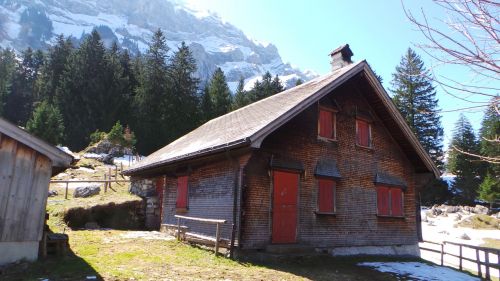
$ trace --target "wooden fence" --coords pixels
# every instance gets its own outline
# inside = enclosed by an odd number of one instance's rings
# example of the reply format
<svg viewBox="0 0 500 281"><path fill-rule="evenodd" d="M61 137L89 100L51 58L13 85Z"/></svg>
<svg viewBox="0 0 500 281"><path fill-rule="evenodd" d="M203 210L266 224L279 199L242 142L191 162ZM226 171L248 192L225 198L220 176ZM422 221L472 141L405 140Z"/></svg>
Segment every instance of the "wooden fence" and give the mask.
<svg viewBox="0 0 500 281"><path fill-rule="evenodd" d="M215 243L214 250L215 255L217 256L219 251L219 244L221 240L220 237L220 225L226 223L226 220L213 219L209 219L193 217L184 216L178 215L174 215L177 219L177 239L180 240L181 234L181 219L196 221L211 224L215 224L216 226L215 238L207 236L197 234L193 233L185 233L185 235L190 236Z"/></svg>
<svg viewBox="0 0 500 281"><path fill-rule="evenodd" d="M106 179L104 180L51 180L50 183L65 183L65 199L68 199L68 194L69 184L72 183L104 183L104 191L106 194L108 187L113 190L111 186L111 183L130 182L130 180L116 180Z"/></svg>
<svg viewBox="0 0 500 281"><path fill-rule="evenodd" d="M423 243L427 243L432 245L436 245L440 247L439 249L434 249L422 246L420 246L420 250L428 251L440 254L440 263L443 267L445 261L445 257L449 256L457 258L459 262L458 267L459 270L463 270L463 261L469 261L477 265L477 275L483 279L482 266L486 267L484 277L487 280L491 280L490 268L496 269L500 271L500 249L489 248L458 243L446 241L441 242L443 243L438 243L430 241L423 241ZM463 249L472 249L475 253L475 259L463 256ZM452 245L458 247L458 254L451 252L446 252L446 245ZM490 255L496 255L496 263L490 262ZM485 260L481 260L481 252L482 252ZM447 264L454 265L449 263Z"/></svg>

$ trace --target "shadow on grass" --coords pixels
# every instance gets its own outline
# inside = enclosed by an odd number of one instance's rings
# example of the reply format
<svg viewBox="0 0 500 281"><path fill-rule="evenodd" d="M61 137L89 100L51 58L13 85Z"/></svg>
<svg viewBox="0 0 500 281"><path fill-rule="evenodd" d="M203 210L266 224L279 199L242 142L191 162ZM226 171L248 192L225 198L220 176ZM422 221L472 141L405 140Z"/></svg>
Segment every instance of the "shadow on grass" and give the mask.
<svg viewBox="0 0 500 281"><path fill-rule="evenodd" d="M422 261L417 258L403 258L376 256L337 257L333 257L328 255L314 255L312 256L279 257L277 258L256 260L252 257L242 257L241 261L255 265L279 271L291 273L291 274L312 280L326 280L330 281L343 280L371 280L375 281L396 280L406 280L404 276L397 275L390 273L384 273L376 270L370 267L356 265L362 262L389 262Z"/></svg>
<svg viewBox="0 0 500 281"><path fill-rule="evenodd" d="M0 280L4 281L33 280L67 281L98 280L102 280L102 278L93 267L70 250L63 256L59 257L50 257L33 262L21 262L4 267L0 269Z"/></svg>

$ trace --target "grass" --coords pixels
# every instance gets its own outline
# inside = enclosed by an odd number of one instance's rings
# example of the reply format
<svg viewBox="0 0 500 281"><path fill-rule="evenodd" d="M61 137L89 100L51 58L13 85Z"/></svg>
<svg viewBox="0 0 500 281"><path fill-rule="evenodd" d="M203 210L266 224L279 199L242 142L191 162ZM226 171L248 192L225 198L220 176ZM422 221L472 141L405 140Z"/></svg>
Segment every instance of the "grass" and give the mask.
<svg viewBox="0 0 500 281"><path fill-rule="evenodd" d="M485 238L483 239L484 243L480 245L483 247L486 247L491 248L500 249L500 239L489 238Z"/></svg>
<svg viewBox="0 0 500 281"><path fill-rule="evenodd" d="M110 191L88 198L76 198L64 199L64 186L51 186L60 194L48 199L47 209L50 214L48 224L53 232L64 232L69 235L70 253L62 257L48 259L32 263L22 262L0 270L1 281L34 280L41 280L45 279L67 281L85 280L87 276L96 276L98 280L267 280L327 280L331 281L344 280L405 280L406 277L377 271L368 267L357 266L357 263L365 261L405 261L400 259L375 257L353 258L337 258L326 256L283 258L270 262L235 261L221 256L215 257L212 251L192 246L173 240L155 240L140 238L127 238L130 231L108 230L73 230L68 228L63 220L65 213L76 208L91 208L113 202L117 204L141 199L128 193L128 184L114 185L116 191ZM85 169L72 169L63 177L70 178L89 178ZM100 170L105 171L98 164L89 159L90 163L82 163L87 166L92 164L96 172L90 176L99 177Z"/></svg>
<svg viewBox="0 0 500 281"><path fill-rule="evenodd" d="M94 275L103 280L334 280L399 280L396 276L386 273L382 273L369 268L356 266L358 262L365 261L367 259L353 258L312 257L285 259L272 263L260 263L240 262L221 257L215 257L212 252L201 248L193 247L175 240L166 241L162 240L131 239L123 237L124 231L108 230L69 231L71 248L74 254L63 258L51 259L30 264L24 263L7 269L1 277L2 280L39 280L39 278L47 278L51 280L85 280L85 276ZM385 261L395 259L381 259Z"/></svg>
<svg viewBox="0 0 500 281"><path fill-rule="evenodd" d="M470 218L462 220L458 225L464 227L469 227L475 229L490 229L499 230L500 228L500 220L493 217L487 215L479 214L480 215L475 215L470 217Z"/></svg>

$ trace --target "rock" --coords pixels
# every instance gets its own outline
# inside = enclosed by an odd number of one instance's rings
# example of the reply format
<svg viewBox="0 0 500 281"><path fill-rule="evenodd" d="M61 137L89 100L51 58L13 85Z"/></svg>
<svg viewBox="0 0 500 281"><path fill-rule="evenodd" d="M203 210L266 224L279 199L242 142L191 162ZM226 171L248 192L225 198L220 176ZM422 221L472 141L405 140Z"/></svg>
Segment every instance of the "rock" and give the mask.
<svg viewBox="0 0 500 281"><path fill-rule="evenodd" d="M474 213L479 214L488 214L488 208L481 205L476 205L473 210Z"/></svg>
<svg viewBox="0 0 500 281"><path fill-rule="evenodd" d="M86 222L84 228L85 226L85 229L95 230L96 229L100 229L100 226L95 222Z"/></svg>
<svg viewBox="0 0 500 281"><path fill-rule="evenodd" d="M100 185L98 184L90 184L86 185L80 186L74 189L73 197L77 198L79 197L84 198L96 195L100 193Z"/></svg>
<svg viewBox="0 0 500 281"><path fill-rule="evenodd" d="M436 216L438 216L442 214L442 213L441 209L437 208L438 207L434 208L434 206L431 210L433 215Z"/></svg>
<svg viewBox="0 0 500 281"><path fill-rule="evenodd" d="M99 161L105 164L112 165L114 164L113 160L114 158L111 154L107 154L103 156L99 158L98 157L98 161Z"/></svg>
<svg viewBox="0 0 500 281"><path fill-rule="evenodd" d="M124 155L123 150L124 149L120 146L116 146L112 147L109 151L108 154L114 157L122 157Z"/></svg>
<svg viewBox="0 0 500 281"><path fill-rule="evenodd" d="M439 232L440 234L449 235L450 233L448 231L444 230Z"/></svg>
<svg viewBox="0 0 500 281"><path fill-rule="evenodd" d="M53 197L58 195L58 192L54 190L49 190L48 195L48 197Z"/></svg>
<svg viewBox="0 0 500 281"><path fill-rule="evenodd" d="M457 213L460 209L460 207L456 206L446 206L445 211L448 214L453 213Z"/></svg>
<svg viewBox="0 0 500 281"><path fill-rule="evenodd" d="M495 213L497 214L492 214L491 216L495 218L500 219L500 212Z"/></svg>
<svg viewBox="0 0 500 281"><path fill-rule="evenodd" d="M458 237L461 239L466 240L471 240L471 238L465 233L464 233Z"/></svg>
<svg viewBox="0 0 500 281"><path fill-rule="evenodd" d="M454 220L456 221L460 221L462 218L462 217L458 212L457 215Z"/></svg>
<svg viewBox="0 0 500 281"><path fill-rule="evenodd" d="M434 221L428 221L428 225L431 226L435 226L435 225Z"/></svg>

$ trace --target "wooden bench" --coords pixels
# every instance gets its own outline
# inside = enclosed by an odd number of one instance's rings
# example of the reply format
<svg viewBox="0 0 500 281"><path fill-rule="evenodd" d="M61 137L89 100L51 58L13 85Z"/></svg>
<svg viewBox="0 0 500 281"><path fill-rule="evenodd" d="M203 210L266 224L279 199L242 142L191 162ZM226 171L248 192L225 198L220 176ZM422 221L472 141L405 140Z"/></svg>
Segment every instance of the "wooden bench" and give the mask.
<svg viewBox="0 0 500 281"><path fill-rule="evenodd" d="M184 232L185 238L189 237L192 241L196 240L200 244L210 243L210 245L214 245L214 249L215 255L218 255L219 245L223 241L220 237L220 225L226 223L226 220L210 219L194 217L183 216L179 215L175 215L175 218L177 218L177 239L181 241L181 236L182 232L181 227L181 219L189 220L194 221L211 224L216 224L215 234L215 238L213 237L188 232Z"/></svg>

